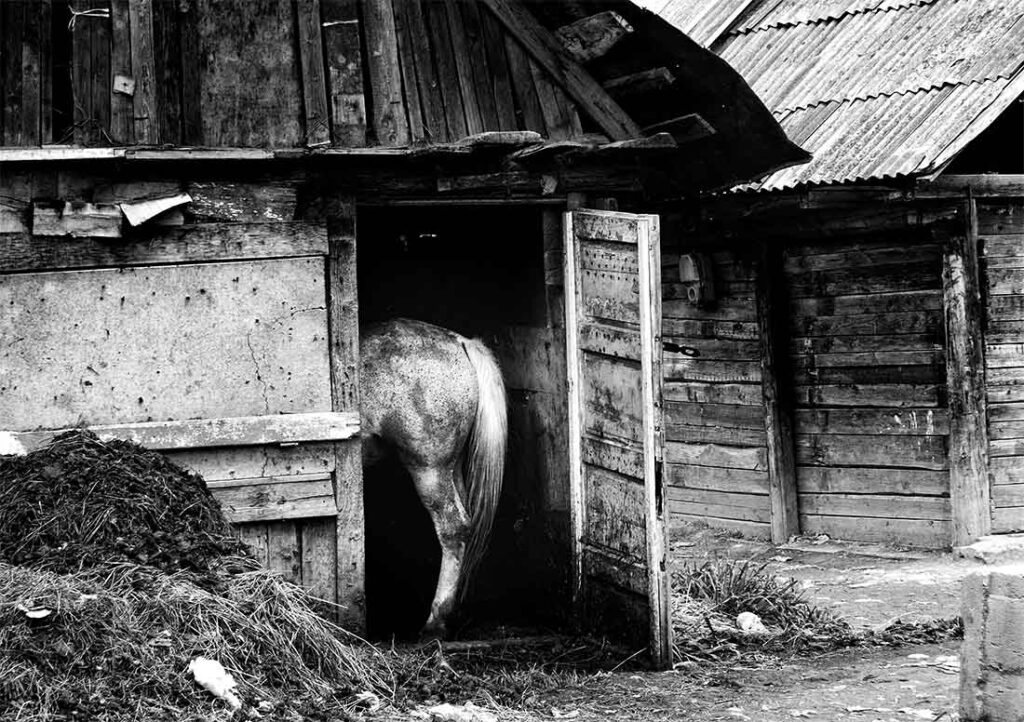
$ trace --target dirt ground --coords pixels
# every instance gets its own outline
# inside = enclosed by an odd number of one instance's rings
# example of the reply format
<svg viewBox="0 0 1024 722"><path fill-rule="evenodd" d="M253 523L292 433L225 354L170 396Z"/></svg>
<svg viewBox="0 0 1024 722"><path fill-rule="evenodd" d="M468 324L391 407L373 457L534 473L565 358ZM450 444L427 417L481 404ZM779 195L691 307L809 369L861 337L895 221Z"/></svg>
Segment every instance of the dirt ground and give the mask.
<svg viewBox="0 0 1024 722"><path fill-rule="evenodd" d="M895 647L856 648L810 657L781 658L766 657L756 665L654 673L613 673L582 679L580 685L560 690L539 700L543 713L516 715L517 719L640 720L754 720L768 722L797 720L866 721L958 720L959 641ZM913 551L820 539L805 539L779 547L702 531L673 537L672 550L675 564L717 558L748 559L765 563L775 575L797 579L811 601L836 611L854 627L880 626L898 616L905 621L953 617L959 614L960 581L969 573L996 567L942 553Z"/></svg>

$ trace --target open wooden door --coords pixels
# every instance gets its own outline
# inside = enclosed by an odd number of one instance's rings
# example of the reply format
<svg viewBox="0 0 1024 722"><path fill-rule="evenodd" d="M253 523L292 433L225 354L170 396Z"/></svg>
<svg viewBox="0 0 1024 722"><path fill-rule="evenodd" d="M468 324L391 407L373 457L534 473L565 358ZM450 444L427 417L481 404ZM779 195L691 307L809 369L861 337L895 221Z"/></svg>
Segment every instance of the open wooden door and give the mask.
<svg viewBox="0 0 1024 722"><path fill-rule="evenodd" d="M587 210L565 213L566 311L572 520L573 524L576 602L586 624L633 643L649 643L655 665L670 666L669 586L666 565L665 498L662 479L660 242L658 216Z"/></svg>

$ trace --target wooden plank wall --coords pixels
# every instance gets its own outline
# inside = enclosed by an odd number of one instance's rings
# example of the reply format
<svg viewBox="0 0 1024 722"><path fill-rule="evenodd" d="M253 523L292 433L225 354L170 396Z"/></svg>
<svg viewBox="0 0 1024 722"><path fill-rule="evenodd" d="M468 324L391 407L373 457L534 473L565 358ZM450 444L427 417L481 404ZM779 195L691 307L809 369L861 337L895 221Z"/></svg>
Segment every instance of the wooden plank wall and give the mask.
<svg viewBox="0 0 1024 722"><path fill-rule="evenodd" d="M704 521L713 526L735 530L754 537L771 536L765 419L761 381L760 346L757 320L755 275L759 266L755 249L752 255L725 248L710 253L717 300L707 308L698 308L685 300L685 290L678 282L678 254L663 253L663 307L664 365L665 457L671 520L676 521Z"/></svg>
<svg viewBox="0 0 1024 722"><path fill-rule="evenodd" d="M784 276L790 299L789 383L794 395L794 428L801 531L853 540L894 542L926 546L948 546L950 536L949 466L947 457L948 423L946 410L941 248L905 232L884 238L802 243L787 246L784 256Z"/></svg>
<svg viewBox="0 0 1024 722"><path fill-rule="evenodd" d="M986 314L985 351L988 412L989 457L993 511L992 532L1015 532L1024 530L1024 201L1015 199L1001 202L978 201L978 222L981 253L982 290Z"/></svg>
<svg viewBox="0 0 1024 722"><path fill-rule="evenodd" d="M0 84L4 100L0 122L0 138L6 146L27 146L59 142L92 145L159 144L258 147L405 145L416 142L446 142L484 131L533 130L558 141L584 132L577 105L489 9L475 2L426 0L197 0L187 3L153 0L5 0L0 11ZM71 7L76 14L73 28L67 27Z"/></svg>
<svg viewBox="0 0 1024 722"><path fill-rule="evenodd" d="M0 325L0 406L11 410L0 423L31 429L48 426L270 414L269 419L296 418L292 412L350 410L356 403L333 400L327 345L326 266L329 245L339 242L338 228L325 231L322 216L296 223L297 189L294 180L226 177L214 168L190 168L190 180L133 178L123 171L83 167L54 169L52 165L24 172L6 170L0 177L0 292L5 299ZM243 538L253 545L262 563L330 601L341 600L361 615L361 579L339 578L339 567L352 577L338 551L357 553L361 525L341 521L332 477L347 461L342 451L357 442L312 441L286 446L268 444L169 451L171 459L202 474ZM195 198L186 208L189 226L173 213L116 238L45 236L32 233L33 202L43 197L108 204L186 190ZM37 355L10 341L33 328L24 341L46 351L52 362L40 367ZM44 299L75 294L82 302L53 308ZM46 332L77 327L77 334ZM153 358L174 360L154 367Z"/></svg>

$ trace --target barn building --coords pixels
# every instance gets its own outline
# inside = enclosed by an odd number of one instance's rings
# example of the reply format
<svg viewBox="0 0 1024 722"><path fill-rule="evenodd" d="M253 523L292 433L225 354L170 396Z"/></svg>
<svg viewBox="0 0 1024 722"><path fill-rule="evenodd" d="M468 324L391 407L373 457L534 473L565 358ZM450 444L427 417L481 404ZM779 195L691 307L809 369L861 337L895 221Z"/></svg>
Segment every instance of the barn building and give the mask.
<svg viewBox="0 0 1024 722"><path fill-rule="evenodd" d="M104 438L127 438L162 451L198 472L265 563L341 606L341 620L353 630L377 623L380 635L403 630L385 617L426 615L416 573L437 550L423 511L398 510L412 491L362 474L359 434L359 323L395 315L413 316L488 340L497 353L510 394L511 450L492 551L477 585L477 608L503 611L502 623L563 613L575 597L593 618L654 641L655 658L668 660L664 524L659 225L652 204L746 181L809 160L729 65L659 18L625 1L569 2L398 0L11 0L0 4L0 427L31 450L63 429L86 426Z"/></svg>
<svg viewBox="0 0 1024 722"><path fill-rule="evenodd" d="M665 300L665 338L694 355L666 354L669 490L674 516L782 540L795 532L940 548L969 543L983 534L1024 531L1024 225L1024 53L1024 2L1010 0L649 0L648 7L729 63L749 82L790 138L814 156L809 163L782 169L725 193L705 194L699 212L674 217L690 234L664 234L687 239L683 252L706 252L714 262L716 301L697 314L689 304L676 322L673 301Z"/></svg>

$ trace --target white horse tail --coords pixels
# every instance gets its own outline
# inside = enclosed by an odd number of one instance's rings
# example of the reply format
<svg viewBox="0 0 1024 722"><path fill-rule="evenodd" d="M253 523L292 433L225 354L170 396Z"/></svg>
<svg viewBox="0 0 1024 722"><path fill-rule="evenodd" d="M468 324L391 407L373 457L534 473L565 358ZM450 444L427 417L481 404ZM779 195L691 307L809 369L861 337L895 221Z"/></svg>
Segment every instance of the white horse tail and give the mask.
<svg viewBox="0 0 1024 722"><path fill-rule="evenodd" d="M506 394L501 372L492 353L480 340L465 339L463 345L476 374L479 399L475 418L464 456L464 498L470 520L470 533L460 575L460 597L464 597L473 572L485 553L500 497L507 443L508 427Z"/></svg>

